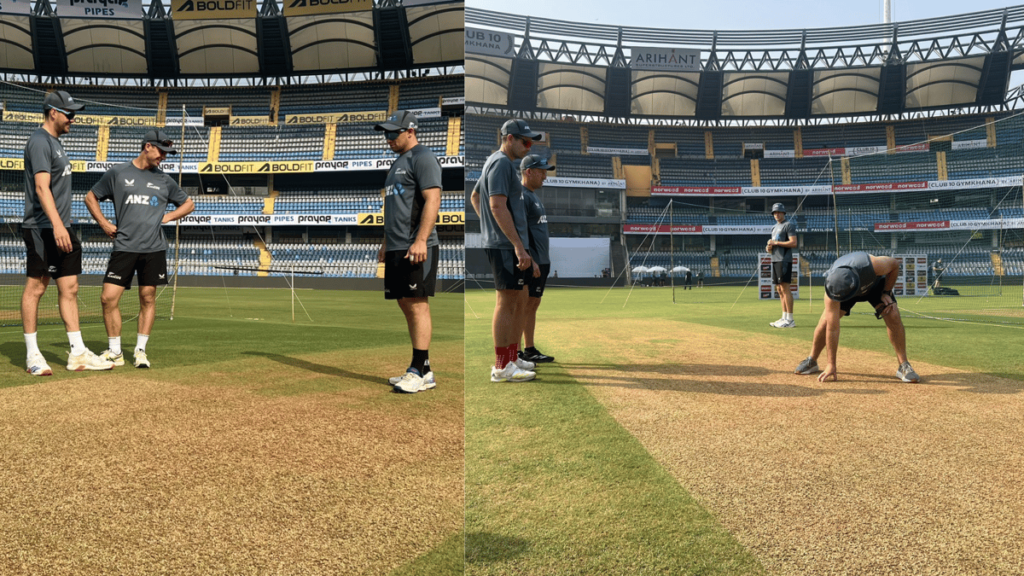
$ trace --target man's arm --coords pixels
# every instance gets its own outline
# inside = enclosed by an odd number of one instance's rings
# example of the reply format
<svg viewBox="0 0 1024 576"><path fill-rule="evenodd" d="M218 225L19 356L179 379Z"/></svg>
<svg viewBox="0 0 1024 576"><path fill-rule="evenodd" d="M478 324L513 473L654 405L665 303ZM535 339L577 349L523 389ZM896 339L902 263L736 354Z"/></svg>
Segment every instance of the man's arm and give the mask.
<svg viewBox="0 0 1024 576"><path fill-rule="evenodd" d="M191 213L195 208L194 202L189 198L177 208L173 211L165 214L162 219L162 223L168 223L179 219Z"/></svg>
<svg viewBox="0 0 1024 576"><path fill-rule="evenodd" d="M826 352L827 364L825 368L818 378L819 381L823 382L830 378L837 381L837 352L840 333L840 320L842 313L839 302L827 297L825 299L825 309L823 312L826 322L825 334L826 338Z"/></svg>
<svg viewBox="0 0 1024 576"><path fill-rule="evenodd" d="M885 291L891 291L895 285L897 281L899 273L899 262L894 258L886 256L877 257L875 256L870 256L872 266L876 275L886 277L885 287Z"/></svg>
<svg viewBox="0 0 1024 576"><path fill-rule="evenodd" d="M50 172L38 172L34 174L34 181L37 197L44 212L51 223L56 243L61 250L65 252L72 252L72 246L69 234L60 218L50 186L51 182L51 177Z"/></svg>
<svg viewBox="0 0 1024 576"><path fill-rule="evenodd" d="M532 260L525 248L515 226L513 217L506 204L508 198L504 195L491 195L489 198L489 204L492 215L499 227L509 240L513 244L516 256L519 261L518 268L524 270L532 266Z"/></svg>
<svg viewBox="0 0 1024 576"><path fill-rule="evenodd" d="M798 241L795 236L791 236L788 240L784 241L779 241L771 240L770 239L768 243L770 247L795 248L797 245Z"/></svg>
<svg viewBox="0 0 1024 576"><path fill-rule="evenodd" d="M471 195L471 204L479 219L481 217L480 208L480 195L476 186L475 185Z"/></svg>
<svg viewBox="0 0 1024 576"><path fill-rule="evenodd" d="M406 257L413 263L418 263L426 261L427 250L426 243L434 228L438 215L440 204L441 189L436 187L427 189L422 191L425 201L422 213L417 236L407 252Z"/></svg>
<svg viewBox="0 0 1024 576"><path fill-rule="evenodd" d="M100 206L99 201L94 192L90 190L85 197L85 203L92 217L103 230L108 237L112 238L116 238L117 227L106 218L102 213Z"/></svg>

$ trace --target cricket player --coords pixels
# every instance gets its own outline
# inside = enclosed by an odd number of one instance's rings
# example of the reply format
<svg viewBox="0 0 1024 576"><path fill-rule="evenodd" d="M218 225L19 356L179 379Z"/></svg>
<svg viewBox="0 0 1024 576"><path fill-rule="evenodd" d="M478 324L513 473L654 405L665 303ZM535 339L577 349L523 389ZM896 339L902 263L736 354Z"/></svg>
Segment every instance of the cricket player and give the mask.
<svg viewBox="0 0 1024 576"><path fill-rule="evenodd" d="M782 203L775 203L772 208L772 215L776 221L765 250L771 254L772 270L772 281L779 296L782 308L782 318L768 325L777 328L795 328L795 321L793 317L793 297L790 290L792 275L792 250L797 244L797 238L793 224L787 220L785 208Z"/></svg>
<svg viewBox="0 0 1024 576"><path fill-rule="evenodd" d="M528 154L521 160L521 181L529 231L529 251L533 260L532 269L525 279L526 288L517 307L521 310L523 329L524 349L517 354L520 359L536 364L553 362L554 358L539 351L535 346L536 317L550 271L549 236L545 208L536 193L543 185L547 177L547 171L556 169L538 154Z"/></svg>

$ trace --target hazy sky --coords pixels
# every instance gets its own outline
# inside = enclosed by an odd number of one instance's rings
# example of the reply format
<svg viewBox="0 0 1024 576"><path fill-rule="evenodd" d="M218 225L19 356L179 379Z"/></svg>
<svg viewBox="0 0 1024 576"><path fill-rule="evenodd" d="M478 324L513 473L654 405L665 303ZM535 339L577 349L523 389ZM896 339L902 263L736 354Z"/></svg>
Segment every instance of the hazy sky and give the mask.
<svg viewBox="0 0 1024 576"><path fill-rule="evenodd" d="M883 19L883 0L764 0L760 1L742 0L632 0L521 0L513 2L494 0L466 0L466 6L569 21L615 25L707 30L750 30L835 27L881 23ZM990 0L892 0L893 21L916 20L1006 7L1022 3Z"/></svg>

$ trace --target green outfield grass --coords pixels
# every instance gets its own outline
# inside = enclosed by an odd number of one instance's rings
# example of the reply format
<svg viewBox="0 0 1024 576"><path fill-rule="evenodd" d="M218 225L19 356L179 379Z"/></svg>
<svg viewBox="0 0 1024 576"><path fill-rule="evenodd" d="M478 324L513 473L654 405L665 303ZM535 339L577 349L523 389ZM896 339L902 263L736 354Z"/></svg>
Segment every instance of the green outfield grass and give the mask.
<svg viewBox="0 0 1024 576"><path fill-rule="evenodd" d="M778 301L759 301L753 289L710 287L677 292L674 305L670 288L606 289L549 289L538 314L537 346L559 362L540 367L541 379L527 384L491 384L487 375L494 358L490 332L495 293L477 290L467 292L466 325L466 543L467 574L763 574L762 566L648 454L641 444L615 421L585 387L559 367L559 363L585 364L613 362L617 351L586 348L588 332L580 331L573 358L559 357L560 342L544 338L544 324L593 320L596 331L613 329L616 319L668 319L773 336L779 343L772 352L794 367L807 353L822 306L821 301L796 300L795 308L796 329L776 330L767 325L781 313ZM906 318L909 358L1024 381L1024 362L1018 354L1006 354L1007 344L1022 337L1020 328ZM841 347L892 353L882 322L854 308L855 315L842 321ZM646 334L636 335L640 341L681 343L677 356L663 358L665 365L685 360L687 334ZM723 365L731 351L721 350Z"/></svg>
<svg viewBox="0 0 1024 576"><path fill-rule="evenodd" d="M276 441L289 445L267 467L316 493L317 507L308 519L296 518L294 525L282 520L282 530L292 530L291 538L311 529L313 540L291 548L296 556L279 560L290 567L281 571L272 557L247 552L255 529L232 525L222 534L223 557L204 564L188 564L199 573L306 573L313 568L354 573L461 574L463 557L462 520L463 306L462 294L441 295L431 300L433 322L432 363L439 384L437 389L413 395L393 394L385 378L403 373L411 357L407 326L399 307L376 292L300 290L293 324L289 290L179 288L174 321L157 321L147 348L153 369L137 370L130 365L136 330L135 322L126 322L121 336L127 365L111 372L73 373L65 371L67 339L61 326L40 326L39 345L54 371L53 377L33 378L24 373L24 344L20 327L0 328L0 402L26 403L42 413L62 400L45 394L73 382L76 393L129 391L143 395L123 410L158 414L146 402L160 403L163 393L195 397L196 406L219 410L258 431L251 444L254 450ZM176 564L174 548L143 544L150 564L123 564L132 549L134 530L145 531L149 523L127 521L126 536L112 535L113 544L130 552L106 565L87 554L63 560L75 569L115 573L154 573ZM331 520L318 528L313 521L326 513L343 528L348 500L381 517L366 519L358 538L367 538L381 549L364 564L339 564L328 544L344 535L330 534ZM301 491L294 502L268 489L250 494L239 474L263 482L261 466L225 470L224 485L237 481L250 506L280 514L287 520L292 509L301 509ZM199 415L186 417L185 436L220 438L224 424L201 410ZM446 494L432 498L428 486L421 489L433 502L423 506L402 483L413 481L442 483ZM82 324L85 343L96 353L108 347L103 324ZM196 498L197 516L188 522L204 525L204 490L191 486L181 497ZM8 531L17 519L0 514L0 532L13 554L19 544ZM433 527L410 541L408 535L394 530L404 520ZM351 428L355 454L342 458L334 443L344 444ZM340 430L328 437L310 423L321 417ZM88 432L101 436L120 424L112 419ZM9 573L16 556L0 555L0 572ZM49 559L31 555L41 573L54 568ZM399 470L411 476L374 477L372 470ZM414 431L445 430L445 437L433 440ZM288 420L286 414L310 412L310 422ZM330 466L354 468L331 479ZM0 441L0 455L12 448L9 436ZM313 550L320 546L328 556L318 561ZM107 413L107 404L81 408ZM208 503L215 509L229 500L225 497ZM270 422L252 420L277 411ZM287 443L304 435L309 438L296 446ZM140 419L138 435L150 434ZM239 445L247 451L251 442L244 438ZM55 454L62 454L62 447L49 447ZM56 458L78 459L71 453ZM319 490L333 482L337 488ZM39 439L51 432L40 429ZM310 475L302 476L311 461Z"/></svg>

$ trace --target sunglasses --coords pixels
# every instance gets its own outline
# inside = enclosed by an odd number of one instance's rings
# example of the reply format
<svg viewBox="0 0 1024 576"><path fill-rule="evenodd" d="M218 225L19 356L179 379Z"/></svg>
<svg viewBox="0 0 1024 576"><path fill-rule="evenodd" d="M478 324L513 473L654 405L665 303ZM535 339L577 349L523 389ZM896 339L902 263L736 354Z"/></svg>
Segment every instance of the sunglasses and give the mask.
<svg viewBox="0 0 1024 576"><path fill-rule="evenodd" d="M166 153L166 150L161 149L159 146L170 148L174 145L172 140L168 140L158 141L152 140L146 142L156 147L160 151Z"/></svg>
<svg viewBox="0 0 1024 576"><path fill-rule="evenodd" d="M397 131L385 131L385 136L387 140L394 140L398 138L401 134L407 130L399 130Z"/></svg>
<svg viewBox="0 0 1024 576"><path fill-rule="evenodd" d="M520 137L515 137L522 142L524 146L528 148L532 147L532 146L534 142L532 139Z"/></svg>
<svg viewBox="0 0 1024 576"><path fill-rule="evenodd" d="M74 120L76 113L73 111L66 111L62 109L52 106L49 107L65 115L68 120Z"/></svg>

